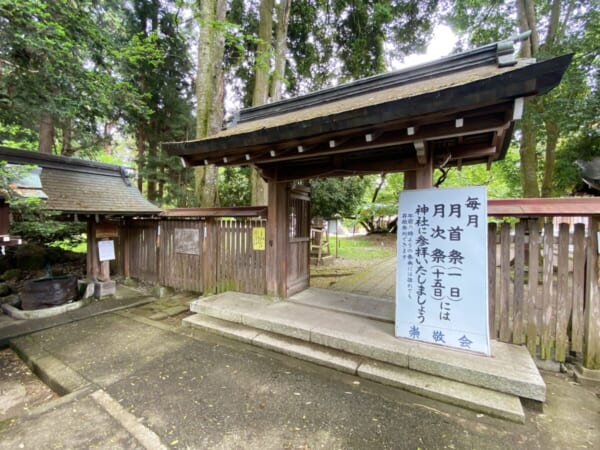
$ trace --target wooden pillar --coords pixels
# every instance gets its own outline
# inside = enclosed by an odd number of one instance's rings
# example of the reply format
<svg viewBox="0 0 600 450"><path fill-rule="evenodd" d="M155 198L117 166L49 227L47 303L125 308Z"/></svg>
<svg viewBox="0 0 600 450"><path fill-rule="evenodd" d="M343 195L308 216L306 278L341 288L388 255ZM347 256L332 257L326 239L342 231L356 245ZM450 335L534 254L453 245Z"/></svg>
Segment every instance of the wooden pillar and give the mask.
<svg viewBox="0 0 600 450"><path fill-rule="evenodd" d="M202 223L201 232L203 232L202 261L202 278L203 295L216 293L217 282L218 246L218 230L215 218L208 218Z"/></svg>
<svg viewBox="0 0 600 450"><path fill-rule="evenodd" d="M126 219L126 220L122 222L122 225L120 229L120 236L122 252L122 258L123 276L126 278L130 278L130 244L131 246L129 228L131 224L130 220Z"/></svg>
<svg viewBox="0 0 600 450"><path fill-rule="evenodd" d="M600 303L599 280L600 271L598 253L598 225L600 221L600 217L590 217L589 230L590 234L587 252L586 300L584 319L584 345L583 364L585 368L595 370L600 369Z"/></svg>
<svg viewBox="0 0 600 450"><path fill-rule="evenodd" d="M419 166L416 170L404 172L404 190L422 189L433 188L433 169L432 158L428 157L425 163Z"/></svg>
<svg viewBox="0 0 600 450"><path fill-rule="evenodd" d="M88 219L87 226L87 254L86 260L87 268L86 275L89 280L95 280L97 276L98 270L98 261L99 263L98 255L96 233L96 228L94 218L93 216Z"/></svg>
<svg viewBox="0 0 600 450"><path fill-rule="evenodd" d="M99 281L109 281L110 279L110 261L101 261L100 264L100 268L98 278Z"/></svg>
<svg viewBox="0 0 600 450"><path fill-rule="evenodd" d="M287 243L288 239L287 220L287 209L288 191L289 183L279 183L275 181L268 181L268 217L266 231L266 285L267 295L282 298L286 297L287 282L286 278L287 274Z"/></svg>

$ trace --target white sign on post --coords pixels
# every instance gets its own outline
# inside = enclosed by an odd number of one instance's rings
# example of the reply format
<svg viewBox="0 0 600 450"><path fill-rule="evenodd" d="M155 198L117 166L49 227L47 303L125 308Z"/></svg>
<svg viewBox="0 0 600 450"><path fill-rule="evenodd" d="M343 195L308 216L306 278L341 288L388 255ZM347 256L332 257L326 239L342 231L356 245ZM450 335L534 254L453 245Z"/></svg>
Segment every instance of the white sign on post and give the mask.
<svg viewBox="0 0 600 450"><path fill-rule="evenodd" d="M104 261L115 260L115 255L114 240L103 240L98 242L99 260Z"/></svg>
<svg viewBox="0 0 600 450"><path fill-rule="evenodd" d="M400 192L398 223L398 261L397 266L395 336L490 354L488 323L487 229L487 196L485 187L433 189L406 191Z"/></svg>

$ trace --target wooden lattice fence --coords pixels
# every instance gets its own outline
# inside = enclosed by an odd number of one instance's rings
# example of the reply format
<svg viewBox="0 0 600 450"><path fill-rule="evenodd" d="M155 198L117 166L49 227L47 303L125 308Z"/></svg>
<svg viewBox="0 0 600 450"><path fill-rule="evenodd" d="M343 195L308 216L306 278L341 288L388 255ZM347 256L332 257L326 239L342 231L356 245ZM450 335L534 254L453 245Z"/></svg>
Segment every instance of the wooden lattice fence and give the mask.
<svg viewBox="0 0 600 450"><path fill-rule="evenodd" d="M204 222L199 220L161 220L160 225L160 231L158 255L159 265L159 283L164 286L172 287L176 289L198 292L204 291L202 266L203 262L203 241L205 226Z"/></svg>
<svg viewBox="0 0 600 450"><path fill-rule="evenodd" d="M265 219L219 219L216 224L217 238L216 267L216 289L218 293L230 290L256 294L264 294L266 283L265 273L266 263L265 250L253 250L253 229L258 227L263 228L267 225Z"/></svg>
<svg viewBox="0 0 600 450"><path fill-rule="evenodd" d="M520 220L515 224L504 222L500 224L489 223L488 264L491 337L504 342L526 345L532 354L542 359L552 359L560 362L564 361L569 352L582 352L584 343L586 295L597 288L597 277L586 275L586 270L593 265L594 251L593 244L594 232L583 223L572 224L561 223L555 228L551 222L543 223L543 219Z"/></svg>
<svg viewBox="0 0 600 450"><path fill-rule="evenodd" d="M131 220L126 222L125 230L120 234L125 236L122 242L123 250L123 254L125 258L124 267L124 271L126 276L152 283L158 282L159 276L159 268L157 256L159 221L155 220L139 220L135 221Z"/></svg>
<svg viewBox="0 0 600 450"><path fill-rule="evenodd" d="M266 219L242 217L236 218L211 218L144 220L130 220L125 223L120 234L124 237L121 251L124 256L123 275L136 279L182 290L207 293L222 292L230 290L256 294L264 294L266 283L266 263L265 250L253 250L253 228L266 227Z"/></svg>

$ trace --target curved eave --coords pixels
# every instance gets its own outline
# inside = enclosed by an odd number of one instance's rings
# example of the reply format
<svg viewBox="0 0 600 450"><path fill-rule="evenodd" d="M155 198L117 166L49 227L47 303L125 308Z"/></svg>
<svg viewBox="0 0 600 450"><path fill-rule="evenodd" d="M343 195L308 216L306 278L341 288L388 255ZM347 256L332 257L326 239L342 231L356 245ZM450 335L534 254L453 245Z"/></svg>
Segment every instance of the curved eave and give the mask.
<svg viewBox="0 0 600 450"><path fill-rule="evenodd" d="M210 163L218 164L223 158L248 154L250 164L255 153L263 151L267 147L289 143L297 145L320 136L326 139L346 133L351 130L375 130L389 124L400 123L404 125L443 113L460 113L524 97L544 94L558 85L573 55L565 55L553 59L509 69L498 69L498 74L484 78L438 89L428 92L360 108L346 110L327 115L321 115L302 120L302 114L293 113L288 117L286 123L262 126L268 121L257 121L253 128L249 128L247 123L224 131L212 137L194 141L171 143L164 143L163 147L169 154L183 157L189 165L201 165L210 157ZM293 116L298 116L299 120L295 121ZM226 161L220 165L227 165Z"/></svg>

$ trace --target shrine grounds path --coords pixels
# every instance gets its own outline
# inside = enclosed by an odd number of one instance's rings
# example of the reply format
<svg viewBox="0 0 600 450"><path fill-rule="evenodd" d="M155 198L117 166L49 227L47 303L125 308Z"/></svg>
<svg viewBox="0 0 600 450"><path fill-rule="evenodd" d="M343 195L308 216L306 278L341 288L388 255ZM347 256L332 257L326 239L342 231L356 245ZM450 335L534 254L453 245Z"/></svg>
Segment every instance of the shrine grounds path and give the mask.
<svg viewBox="0 0 600 450"><path fill-rule="evenodd" d="M504 449L508 448L537 449L592 448L600 441L600 400L594 390L575 384L563 374L543 373L549 394L543 413L528 408L526 424L521 425L474 413L261 349L196 331L181 327L181 319L187 315L183 307L194 298L179 295L132 308L84 318L14 339L12 344L49 385L66 395L0 422L0 449L67 448L295 449ZM0 379L0 389L7 381Z"/></svg>

